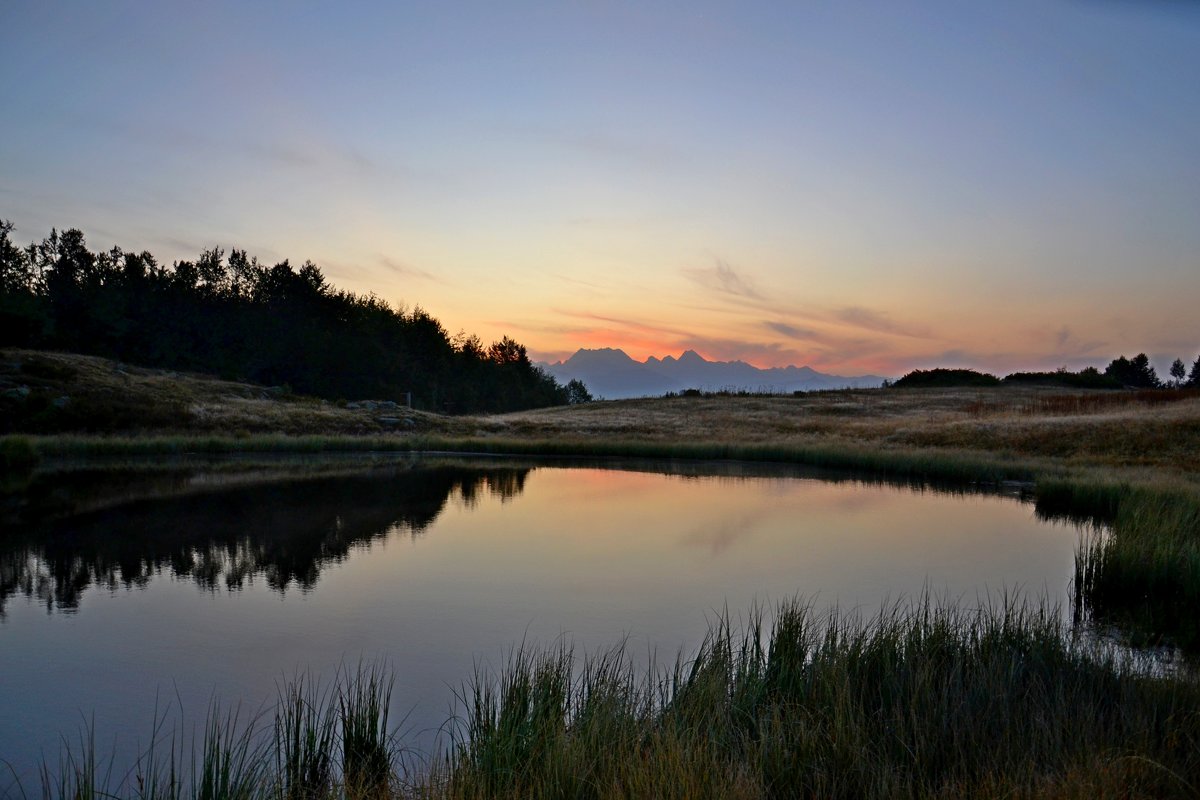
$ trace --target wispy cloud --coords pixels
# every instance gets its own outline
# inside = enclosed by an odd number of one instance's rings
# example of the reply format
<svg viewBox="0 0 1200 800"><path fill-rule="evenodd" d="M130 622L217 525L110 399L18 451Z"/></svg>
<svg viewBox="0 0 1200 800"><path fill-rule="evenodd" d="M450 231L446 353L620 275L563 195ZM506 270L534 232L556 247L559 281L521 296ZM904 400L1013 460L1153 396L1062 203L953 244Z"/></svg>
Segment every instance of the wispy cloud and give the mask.
<svg viewBox="0 0 1200 800"><path fill-rule="evenodd" d="M644 358L650 355L662 355L668 352L684 350L677 343L693 341L693 332L673 327L642 322L638 320L567 309L552 309L553 313L565 318L561 323L551 323L515 320L489 320L488 324L499 329L550 336L570 343L570 349L545 349L531 350L531 356L540 360L561 360L579 348L613 347L622 349L635 358Z"/></svg>
<svg viewBox="0 0 1200 800"><path fill-rule="evenodd" d="M953 347L934 352L914 355L907 359L912 368L933 368L937 367L958 368L970 368L1002 375L1012 371L1039 367L1038 362L1046 359L1031 358L1028 354L1011 351L994 351L963 347ZM1040 365L1044 368L1049 365Z"/></svg>
<svg viewBox="0 0 1200 800"><path fill-rule="evenodd" d="M682 273L692 281L708 289L732 296L761 300L762 296L748 277L742 274L726 261L722 259L717 259L713 267L699 268L685 268Z"/></svg>
<svg viewBox="0 0 1200 800"><path fill-rule="evenodd" d="M850 306L836 310L833 315L835 319L843 323L874 332L890 334L914 338L930 338L931 334L928 330L922 327L896 322L883 313L862 307Z"/></svg>
<svg viewBox="0 0 1200 800"><path fill-rule="evenodd" d="M676 344L675 350L693 349L710 360L733 361L739 360L760 366L804 365L811 360L808 354L775 342L766 342L730 337L722 338L699 336Z"/></svg>
<svg viewBox="0 0 1200 800"><path fill-rule="evenodd" d="M676 327L644 322L640 320L600 314L587 311L576 311L564 309L554 309L555 313L573 319L593 323L589 328L594 329L594 323L601 323L608 327L637 333L643 335L653 335L669 341L686 341L692 339L695 335L693 331Z"/></svg>
<svg viewBox="0 0 1200 800"><path fill-rule="evenodd" d="M609 160L642 170L649 168L658 170L678 160L679 152L669 144L593 131L581 131L564 133L548 133L543 137L547 142L578 151L589 157Z"/></svg>
<svg viewBox="0 0 1200 800"><path fill-rule="evenodd" d="M802 328L780 321L765 321L763 324L770 330L792 339L803 340L813 340L822 338L821 334L814 330L809 328Z"/></svg>
<svg viewBox="0 0 1200 800"><path fill-rule="evenodd" d="M410 277L426 280L439 283L444 283L441 279L429 272L402 261L396 260L383 254L379 254L377 258L378 264L387 270L399 276Z"/></svg>
<svg viewBox="0 0 1200 800"><path fill-rule="evenodd" d="M705 549L713 556L719 556L736 544L754 536L758 530L760 521L768 515L761 511L756 513L751 513L728 519L722 519L697 527L683 536L682 541L685 545Z"/></svg>
<svg viewBox="0 0 1200 800"><path fill-rule="evenodd" d="M508 321L490 323L507 329L539 334L549 334L572 343L576 347L618 347L638 359L650 356L677 355L686 349L694 349L706 358L725 361L742 360L760 366L806 365L847 374L880 369L876 364L892 352L885 338L877 336L850 336L817 327L808 328L777 320L756 323L763 336L755 336L753 328L744 335L713 336L698 330L644 321L639 319L571 309L554 309L555 313L564 318L563 324L527 323ZM848 365L865 359L872 365L865 368ZM548 351L544 355L559 357L559 351Z"/></svg>
<svg viewBox="0 0 1200 800"><path fill-rule="evenodd" d="M360 181L378 179L389 181L401 178L411 179L424 176L422 172L410 166L373 158L353 144L308 132L305 138L270 138L244 131L211 133L169 124L155 124L141 121L136 125L124 120L97 120L80 118L79 123L94 129L99 128L108 135L138 141L148 146L199 154L216 164L230 159L257 164L268 164L285 170L332 175L340 175Z"/></svg>
<svg viewBox="0 0 1200 800"><path fill-rule="evenodd" d="M597 290L602 290L608 288L597 282L585 280L562 272L553 272L548 274L549 276L566 283L584 287L588 289Z"/></svg>
<svg viewBox="0 0 1200 800"><path fill-rule="evenodd" d="M1054 344L1053 349L1054 353L1082 357L1108 346L1108 342L1100 339L1086 340L1081 340L1070 327L1065 325L1054 332L1053 337ZM1043 336L1038 338L1044 340Z"/></svg>

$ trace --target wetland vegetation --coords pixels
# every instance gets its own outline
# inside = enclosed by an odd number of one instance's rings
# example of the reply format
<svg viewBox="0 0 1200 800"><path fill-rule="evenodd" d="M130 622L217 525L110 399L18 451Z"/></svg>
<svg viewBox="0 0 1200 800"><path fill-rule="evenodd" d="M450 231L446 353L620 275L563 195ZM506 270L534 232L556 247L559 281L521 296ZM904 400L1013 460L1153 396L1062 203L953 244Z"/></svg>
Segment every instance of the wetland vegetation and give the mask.
<svg viewBox="0 0 1200 800"><path fill-rule="evenodd" d="M1131 660L1081 644L1054 614L1013 603L969 612L923 602L890 608L871 618L842 613L821 614L794 600L738 629L726 619L715 622L699 651L665 669L638 669L622 648L578 658L567 648L514 652L500 672L479 671L460 688L458 714L449 722L450 748L432 759L407 752L388 725L389 675L378 666L343 672L328 689L306 677L286 682L272 711L248 718L213 708L199 738L161 732L129 775L112 776L87 736L64 752L59 771L45 774L43 797L106 797L111 790L130 797L354 798L765 797L877 798L910 797L1192 797L1200 774L1200 683L1180 675L1148 675Z"/></svg>

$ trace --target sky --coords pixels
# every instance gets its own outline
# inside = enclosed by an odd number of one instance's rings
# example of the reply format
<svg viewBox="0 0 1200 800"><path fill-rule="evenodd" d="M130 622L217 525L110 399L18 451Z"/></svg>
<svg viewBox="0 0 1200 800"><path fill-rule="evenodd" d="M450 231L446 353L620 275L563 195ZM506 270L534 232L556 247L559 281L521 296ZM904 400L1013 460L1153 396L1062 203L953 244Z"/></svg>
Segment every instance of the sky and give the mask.
<svg viewBox="0 0 1200 800"><path fill-rule="evenodd" d="M334 286L429 310L450 331L476 332L485 342L512 335L537 359L560 360L581 347L619 347L638 360L694 349L706 358L894 376L922 366L972 367L996 372L1105 364L1118 354L1150 353L1162 374L1175 356L1191 363L1200 349L1200 4L1182 0L1046 0L1001 2L497 3L3 0L0 14L0 217L14 222L18 243L42 239L53 227L82 229L92 249L150 250L162 260L193 258L208 247L244 248L264 262L314 260Z"/></svg>

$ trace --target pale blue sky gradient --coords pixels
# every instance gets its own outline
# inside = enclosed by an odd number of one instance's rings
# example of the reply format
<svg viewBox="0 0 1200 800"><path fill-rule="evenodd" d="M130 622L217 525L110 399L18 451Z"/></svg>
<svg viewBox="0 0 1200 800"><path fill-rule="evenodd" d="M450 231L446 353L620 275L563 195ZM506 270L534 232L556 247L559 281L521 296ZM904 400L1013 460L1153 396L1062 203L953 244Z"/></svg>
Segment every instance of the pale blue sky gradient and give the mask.
<svg viewBox="0 0 1200 800"><path fill-rule="evenodd" d="M338 286L426 307L450 328L517 337L540 356L560 357L580 346L621 346L638 358L693 347L706 356L890 373L937 364L1000 370L1100 363L1123 351L1193 359L1200 345L1200 5L1188 2L830 3L482 3L8 2L0 5L0 217L16 222L18 241L41 239L52 226L83 228L93 248L148 249L170 261L215 245L245 247L265 261L314 259Z"/></svg>

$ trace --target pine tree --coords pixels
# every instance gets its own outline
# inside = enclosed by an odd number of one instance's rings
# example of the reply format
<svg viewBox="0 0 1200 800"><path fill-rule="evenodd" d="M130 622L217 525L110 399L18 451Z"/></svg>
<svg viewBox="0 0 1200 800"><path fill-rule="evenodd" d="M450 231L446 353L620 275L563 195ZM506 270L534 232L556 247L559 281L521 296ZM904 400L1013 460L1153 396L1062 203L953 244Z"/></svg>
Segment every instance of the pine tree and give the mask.
<svg viewBox="0 0 1200 800"><path fill-rule="evenodd" d="M1182 386L1187 373L1185 363L1177 357L1172 364L1169 371L1173 380L1172 382L1174 387L1178 388Z"/></svg>

